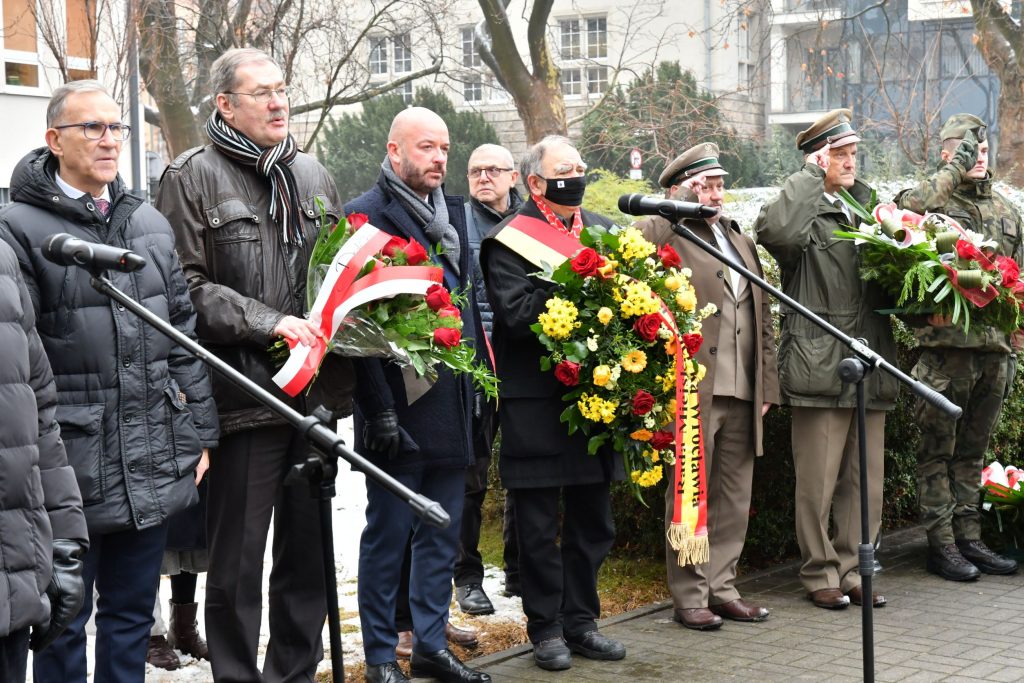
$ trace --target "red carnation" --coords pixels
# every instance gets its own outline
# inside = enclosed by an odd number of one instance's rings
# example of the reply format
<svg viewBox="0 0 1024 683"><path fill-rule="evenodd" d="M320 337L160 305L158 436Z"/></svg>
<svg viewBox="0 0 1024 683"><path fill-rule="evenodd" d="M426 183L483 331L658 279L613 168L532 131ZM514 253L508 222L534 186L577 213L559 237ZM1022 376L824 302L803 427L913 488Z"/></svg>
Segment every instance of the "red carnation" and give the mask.
<svg viewBox="0 0 1024 683"><path fill-rule="evenodd" d="M593 249L588 247L583 249L575 256L571 260L570 265L573 271L584 277L595 276L598 272L598 268L606 264L604 258Z"/></svg>
<svg viewBox="0 0 1024 683"><path fill-rule="evenodd" d="M556 379L567 386L577 386L579 379L579 364L568 360L563 360L555 366L554 373Z"/></svg>
<svg viewBox="0 0 1024 683"><path fill-rule="evenodd" d="M453 305L448 290L439 284L433 284L427 290L425 296L425 301L430 309L437 312L446 307Z"/></svg>
<svg viewBox="0 0 1024 683"><path fill-rule="evenodd" d="M652 342L657 338L658 332L661 326L661 317L657 314L646 314L638 318L634 323L633 328L640 337L648 342Z"/></svg>
<svg viewBox="0 0 1024 683"><path fill-rule="evenodd" d="M397 251L406 249L408 244L406 240L399 236L391 236L390 240L384 246L381 250L382 254L387 257L394 258Z"/></svg>
<svg viewBox="0 0 1024 683"><path fill-rule="evenodd" d="M666 268L673 268L681 266L681 259L678 253L670 245L666 244L658 249L657 253L663 264Z"/></svg>
<svg viewBox="0 0 1024 683"><path fill-rule="evenodd" d="M632 411L634 415L643 415L647 413L652 409L656 402L652 394L642 389L636 392L632 400Z"/></svg>
<svg viewBox="0 0 1024 683"><path fill-rule="evenodd" d="M353 228L353 232L357 230L369 221L368 215L361 213L352 213L347 216L347 222Z"/></svg>
<svg viewBox="0 0 1024 683"><path fill-rule="evenodd" d="M435 344L448 348L452 348L458 345L461 340L461 330L453 328L436 328L433 333L433 339Z"/></svg>
<svg viewBox="0 0 1024 683"><path fill-rule="evenodd" d="M439 318L450 318L461 319L461 313L458 308L453 305L444 306L444 307L437 311Z"/></svg>
<svg viewBox="0 0 1024 683"><path fill-rule="evenodd" d="M701 334L697 333L688 333L683 335L683 343L690 357L695 357L701 346L703 339Z"/></svg>
<svg viewBox="0 0 1024 683"><path fill-rule="evenodd" d="M412 266L420 264L428 259L428 255L425 249L415 239L410 239L404 249L405 255L406 253L407 264Z"/></svg>
<svg viewBox="0 0 1024 683"><path fill-rule="evenodd" d="M660 430L654 433L654 434L649 442L652 447L657 450L663 450L673 444L674 440L674 436L670 431Z"/></svg>
<svg viewBox="0 0 1024 683"><path fill-rule="evenodd" d="M1002 287L1013 287L1019 281L1020 275L1020 269L1018 264L1012 258L1005 256L998 256L994 258L997 266L1002 275Z"/></svg>

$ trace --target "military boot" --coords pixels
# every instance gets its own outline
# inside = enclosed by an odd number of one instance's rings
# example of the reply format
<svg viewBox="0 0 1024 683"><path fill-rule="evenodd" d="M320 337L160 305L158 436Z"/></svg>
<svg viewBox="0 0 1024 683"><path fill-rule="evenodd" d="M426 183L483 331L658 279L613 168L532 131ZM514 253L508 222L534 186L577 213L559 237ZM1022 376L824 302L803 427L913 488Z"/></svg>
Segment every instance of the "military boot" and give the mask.
<svg viewBox="0 0 1024 683"><path fill-rule="evenodd" d="M926 567L928 571L936 574L948 580L957 581L967 581L977 579L980 575L980 571L960 553L956 545L951 544L943 546L933 546L929 547Z"/></svg>
<svg viewBox="0 0 1024 683"><path fill-rule="evenodd" d="M956 544L960 554L974 565L983 573L998 575L1011 574L1017 571L1018 563L1014 560L998 554L990 549L980 540L958 540Z"/></svg>

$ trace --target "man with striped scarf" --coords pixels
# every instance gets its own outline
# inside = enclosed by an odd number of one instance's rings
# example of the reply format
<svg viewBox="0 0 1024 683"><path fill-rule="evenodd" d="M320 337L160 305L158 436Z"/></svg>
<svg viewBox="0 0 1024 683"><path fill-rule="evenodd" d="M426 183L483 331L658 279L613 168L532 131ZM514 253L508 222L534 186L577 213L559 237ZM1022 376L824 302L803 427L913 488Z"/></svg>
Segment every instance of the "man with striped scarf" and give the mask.
<svg viewBox="0 0 1024 683"><path fill-rule="evenodd" d="M350 414L354 374L348 360L331 353L310 392L290 400L271 382L275 369L266 348L279 337L310 344L320 330L303 317L307 263L321 225L321 204L332 224L340 215L341 206L332 177L315 159L299 151L288 130L289 99L282 72L267 54L253 48L226 51L210 68L216 108L206 127L212 144L185 152L171 164L161 181L155 205L167 216L175 230L178 250L198 317L197 332L203 345L254 381L304 413L323 403L338 416ZM209 568L206 592L206 625L214 678L218 681L312 681L317 662L323 658L321 632L326 613L317 505L306 485L284 486L289 467L304 460L309 450L293 429L237 387L214 374L214 393L223 424L222 440L210 456L208 518ZM261 620L263 557L272 513L274 518L273 565L269 588L270 638L262 673L256 664Z"/></svg>

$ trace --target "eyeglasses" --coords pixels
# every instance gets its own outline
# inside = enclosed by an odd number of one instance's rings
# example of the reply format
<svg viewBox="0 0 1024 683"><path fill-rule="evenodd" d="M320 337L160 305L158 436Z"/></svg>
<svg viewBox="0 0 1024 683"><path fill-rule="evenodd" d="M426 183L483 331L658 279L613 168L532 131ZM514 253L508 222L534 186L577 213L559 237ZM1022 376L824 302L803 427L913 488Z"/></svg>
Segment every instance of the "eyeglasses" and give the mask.
<svg viewBox="0 0 1024 683"><path fill-rule="evenodd" d="M493 166L489 167L476 167L468 169L467 176L470 178L476 178L485 173L488 177L497 178L501 173L514 171L512 168L504 168Z"/></svg>
<svg viewBox="0 0 1024 683"><path fill-rule="evenodd" d="M88 122L61 125L52 127L56 130L78 127L82 128L86 138L92 140L99 140L103 138L108 130L115 141L124 141L129 138L131 131L131 126L123 123L105 123L92 121Z"/></svg>
<svg viewBox="0 0 1024 683"><path fill-rule="evenodd" d="M280 99L287 101L289 98L289 87L283 87L278 89L268 90L260 90L251 93L245 92L225 92L222 94L231 95L247 95L253 98L254 101L259 104L269 104L275 95Z"/></svg>

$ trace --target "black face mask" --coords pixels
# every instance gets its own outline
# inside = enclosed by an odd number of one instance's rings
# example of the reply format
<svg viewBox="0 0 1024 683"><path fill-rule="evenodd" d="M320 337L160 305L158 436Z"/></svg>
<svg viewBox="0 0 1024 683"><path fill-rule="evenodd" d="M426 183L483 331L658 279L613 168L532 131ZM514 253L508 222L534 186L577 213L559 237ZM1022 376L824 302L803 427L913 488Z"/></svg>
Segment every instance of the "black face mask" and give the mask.
<svg viewBox="0 0 1024 683"><path fill-rule="evenodd" d="M581 206L586 187L586 176L577 176L565 178L546 179L546 188L543 196L552 203L563 206Z"/></svg>

